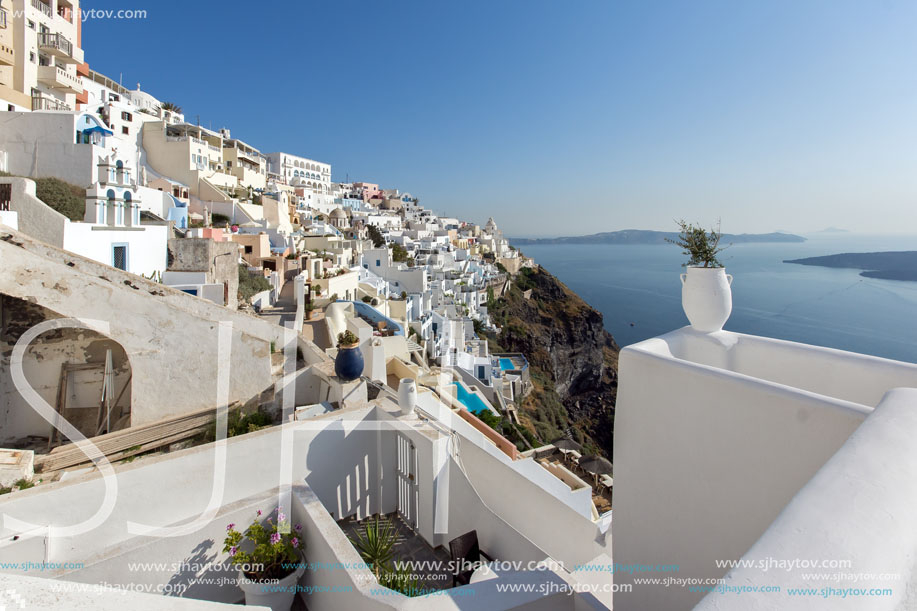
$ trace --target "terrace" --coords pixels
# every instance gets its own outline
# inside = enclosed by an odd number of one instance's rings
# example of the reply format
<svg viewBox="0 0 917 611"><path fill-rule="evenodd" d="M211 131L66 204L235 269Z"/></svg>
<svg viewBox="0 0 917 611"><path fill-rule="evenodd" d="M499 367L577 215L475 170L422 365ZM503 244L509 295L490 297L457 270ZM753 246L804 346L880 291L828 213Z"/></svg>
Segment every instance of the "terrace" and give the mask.
<svg viewBox="0 0 917 611"><path fill-rule="evenodd" d="M429 575L428 584L444 593L433 599L413 599L397 593L381 594L372 573L360 567L361 559L347 536L374 514L394 516L399 528L398 559L449 560L444 547L457 536L476 529L483 548L497 559L520 562L521 571L497 571L490 580L475 585L475 604L498 610L536 602L560 609L599 604L591 595L569 594L507 596L496 591L497 584L521 583L562 585L576 581L571 567L610 552L610 543L594 522L577 514L561 489L550 492L526 475L529 461L512 461L448 409L424 400L425 410L403 417L395 401L385 397L362 407L347 408L229 439L225 447L226 480L214 479L219 451L211 444L113 467L118 490L108 518L95 528L60 529L90 520L108 490L106 480L93 471L0 498L2 514L41 525L24 532L6 519L2 532L2 554L22 560L83 563L79 568L32 573L43 578L87 583L140 584L201 601L236 603L242 593L233 585L214 585L233 574L221 567L226 560L220 546L227 522L246 523L260 510L267 515L278 505L303 527L307 562L344 568L305 572L301 586L346 586L348 590L333 592L315 590L300 596L309 609L370 608L454 608L464 600L463 588L451 588L451 575ZM512 503L539 507L538 515L506 510L506 485L514 489ZM118 594L95 603L98 609L121 609L124 603ZM164 563L161 569L131 571L134 562ZM29 592L50 590L52 583L35 579ZM170 568L194 563L211 567L197 572ZM534 567L548 557L558 561L552 570ZM173 537L152 536L162 527L173 529ZM219 484L223 492L212 498L211 488ZM545 519L556 525L548 532L542 526ZM461 460L455 452L456 443L461 443ZM69 507L64 515L56 508Z"/></svg>

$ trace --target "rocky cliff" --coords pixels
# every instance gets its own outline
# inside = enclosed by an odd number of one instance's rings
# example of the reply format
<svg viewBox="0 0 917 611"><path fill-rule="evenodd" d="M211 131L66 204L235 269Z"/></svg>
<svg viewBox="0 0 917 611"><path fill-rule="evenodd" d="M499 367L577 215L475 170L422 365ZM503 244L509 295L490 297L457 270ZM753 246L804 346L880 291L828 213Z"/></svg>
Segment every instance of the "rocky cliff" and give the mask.
<svg viewBox="0 0 917 611"><path fill-rule="evenodd" d="M540 442L547 443L566 433L571 434L586 446L587 451L599 452L612 458L613 421L617 384L617 366L618 346L603 325L603 316L547 271L526 269L514 277L510 289L492 305L492 316L503 331L492 340L494 350L518 351L524 353L529 361L535 390L519 406L522 423L535 439L526 434L531 443Z"/></svg>

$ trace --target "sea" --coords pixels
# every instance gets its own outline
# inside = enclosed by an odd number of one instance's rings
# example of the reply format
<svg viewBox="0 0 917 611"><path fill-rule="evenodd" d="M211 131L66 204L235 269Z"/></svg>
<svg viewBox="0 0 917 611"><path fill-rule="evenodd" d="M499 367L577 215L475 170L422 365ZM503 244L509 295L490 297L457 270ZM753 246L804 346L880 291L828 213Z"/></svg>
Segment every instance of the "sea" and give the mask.
<svg viewBox="0 0 917 611"><path fill-rule="evenodd" d="M720 256L728 274L733 275L733 311L724 328L732 331L806 343L917 363L917 282L864 278L855 269L837 269L784 263L784 260L852 252L917 250L917 236L861 235L846 233L808 234L806 242L794 243L731 244ZM521 245L520 250L543 266L604 315L605 326L621 347L668 332L688 324L682 309L680 275L685 258L678 247L671 244L637 245L557 245Z"/></svg>

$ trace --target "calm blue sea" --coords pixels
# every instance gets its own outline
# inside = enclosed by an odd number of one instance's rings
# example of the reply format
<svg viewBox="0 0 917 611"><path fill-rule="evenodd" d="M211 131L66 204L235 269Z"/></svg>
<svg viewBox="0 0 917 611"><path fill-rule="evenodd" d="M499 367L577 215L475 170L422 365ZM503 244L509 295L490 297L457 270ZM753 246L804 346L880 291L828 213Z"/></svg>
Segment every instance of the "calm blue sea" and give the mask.
<svg viewBox="0 0 917 611"><path fill-rule="evenodd" d="M858 271L786 264L782 260L847 252L917 250L917 236L874 236L843 234L815 234L805 243L732 245L722 256L727 272L733 275L733 311L725 329L837 348L917 363L917 282L868 279L858 275ZM684 259L675 245L528 245L520 248L604 314L606 327L621 347L688 324L681 307L680 266Z"/></svg>

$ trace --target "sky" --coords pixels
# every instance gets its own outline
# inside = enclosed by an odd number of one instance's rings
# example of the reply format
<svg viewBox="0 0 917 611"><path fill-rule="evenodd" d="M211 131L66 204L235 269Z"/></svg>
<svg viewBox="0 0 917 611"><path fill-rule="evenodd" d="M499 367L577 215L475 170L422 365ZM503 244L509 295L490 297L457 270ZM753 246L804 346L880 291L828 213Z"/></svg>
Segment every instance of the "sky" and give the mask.
<svg viewBox="0 0 917 611"><path fill-rule="evenodd" d="M631 228L671 230L679 217L709 225L720 219L724 232L815 231L831 226L864 233L917 233L917 3L907 0L629 1L603 0L369 1L337 0L289 2L85 1L82 44L89 66L132 89L137 87L182 107L187 120L215 129L223 127L263 152L283 151L331 163L334 181L367 181L409 192L434 211L481 224L492 215L508 236L577 235ZM146 10L145 19L116 19L99 17L106 9Z"/></svg>

